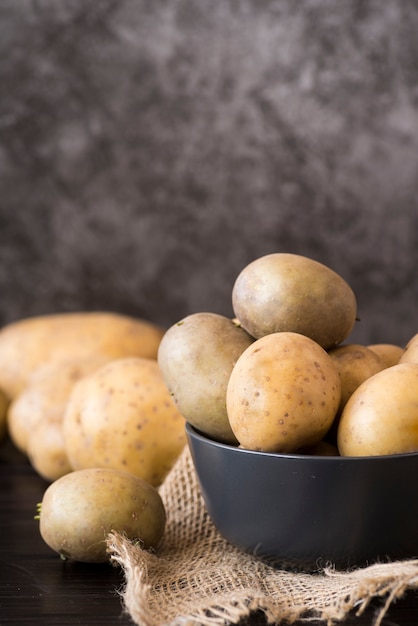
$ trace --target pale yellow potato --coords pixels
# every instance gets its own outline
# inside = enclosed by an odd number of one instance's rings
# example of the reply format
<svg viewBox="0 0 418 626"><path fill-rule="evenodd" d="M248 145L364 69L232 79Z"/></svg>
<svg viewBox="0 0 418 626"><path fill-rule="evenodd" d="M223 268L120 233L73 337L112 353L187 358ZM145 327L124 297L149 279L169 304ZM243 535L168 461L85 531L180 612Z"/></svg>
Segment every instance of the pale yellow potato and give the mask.
<svg viewBox="0 0 418 626"><path fill-rule="evenodd" d="M345 406L339 423L337 441L340 454L344 456L372 456L394 454L418 451L418 364L412 363L402 363L382 370L362 383L353 394Z"/></svg>
<svg viewBox="0 0 418 626"><path fill-rule="evenodd" d="M8 426L10 437L17 448L25 454L27 453L28 439L30 434L40 420L62 420L68 399L74 385L78 380L94 371L109 361L109 357L99 356L91 356L75 361L56 361L48 362L35 371L29 379L26 386L11 402L8 413Z"/></svg>
<svg viewBox="0 0 418 626"><path fill-rule="evenodd" d="M72 472L54 481L45 491L39 510L40 534L46 544L64 558L83 562L100 563L109 561L110 556L107 550L107 539L110 532L117 532L138 543L145 549L156 548L164 535L166 516L163 502L157 490L146 482L128 473L108 468L92 468Z"/></svg>
<svg viewBox="0 0 418 626"><path fill-rule="evenodd" d="M384 369L385 365L381 359L376 353L365 346L357 344L344 344L328 351L341 378L341 398L338 413L340 414L349 398L358 386L365 380L371 376Z"/></svg>
<svg viewBox="0 0 418 626"><path fill-rule="evenodd" d="M0 387L12 398L22 391L34 371L47 362L53 361L80 360L93 355L100 355L112 358L139 356L156 359L158 347L164 331L159 327L147 321L109 312L81 312L54 314L23 319L4 326L0 331Z"/></svg>
<svg viewBox="0 0 418 626"><path fill-rule="evenodd" d="M72 471L65 448L61 418L49 418L47 417L39 420L29 434L27 446L27 454L32 466L38 474L51 483L64 475Z"/></svg>
<svg viewBox="0 0 418 626"><path fill-rule="evenodd" d="M68 402L63 421L63 430L67 454L72 467L76 470L91 467L108 467L128 471L154 485L159 485L173 465L185 445L185 421L176 406L164 382L157 360L141 358L128 358L113 361L76 384Z"/></svg>
<svg viewBox="0 0 418 626"><path fill-rule="evenodd" d="M415 334L410 340L407 344L404 351L399 360L399 363L418 363L418 334Z"/></svg>
<svg viewBox="0 0 418 626"><path fill-rule="evenodd" d="M304 335L288 332L280 332L267 335L259 339L246 349L238 359L232 371L227 388L227 411L232 430L243 448L273 452L294 452L314 445L323 439L333 423L340 401L341 391L340 377L330 356L320 345Z"/></svg>
<svg viewBox="0 0 418 626"><path fill-rule="evenodd" d="M0 442L6 438L8 431L7 421L8 409L10 403L9 399L5 393L0 389Z"/></svg>
<svg viewBox="0 0 418 626"><path fill-rule="evenodd" d="M373 351L374 353L378 355L386 367L398 364L400 358L405 350L400 346L395 344L381 343L379 344L370 344L366 347Z"/></svg>

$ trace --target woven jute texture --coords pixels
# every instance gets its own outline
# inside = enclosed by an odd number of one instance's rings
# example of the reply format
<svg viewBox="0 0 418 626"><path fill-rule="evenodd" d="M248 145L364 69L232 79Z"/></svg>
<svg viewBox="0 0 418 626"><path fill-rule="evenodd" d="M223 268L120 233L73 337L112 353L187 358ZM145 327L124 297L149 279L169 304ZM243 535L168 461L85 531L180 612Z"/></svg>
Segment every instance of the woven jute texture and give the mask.
<svg viewBox="0 0 418 626"><path fill-rule="evenodd" d="M337 571L331 567L315 574L297 573L276 569L232 546L222 538L210 520L202 498L189 451L187 446L160 489L167 513L167 524L164 539L156 552L148 552L116 532L108 536L108 548L113 562L120 565L124 572L125 584L121 592L123 605L134 622L141 626L209 626L235 624L255 611L262 611L270 624L291 624L298 620L309 622L318 619L328 626L335 624L353 610L361 614L373 598L380 597L381 608L375 618L375 626L379 626L390 604L409 589L418 587L418 559L376 564L346 572Z"/></svg>

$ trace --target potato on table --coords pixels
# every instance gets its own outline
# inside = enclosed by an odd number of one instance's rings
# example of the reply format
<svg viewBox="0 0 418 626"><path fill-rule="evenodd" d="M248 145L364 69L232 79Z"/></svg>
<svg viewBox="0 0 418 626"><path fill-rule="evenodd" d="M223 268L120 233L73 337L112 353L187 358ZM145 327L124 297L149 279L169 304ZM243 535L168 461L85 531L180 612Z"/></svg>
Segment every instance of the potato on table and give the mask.
<svg viewBox="0 0 418 626"><path fill-rule="evenodd" d="M47 481L52 482L64 475L72 471L72 467L69 461L65 446L63 434L62 422L62 418L50 418L46 417L39 420L34 426L29 434L27 448L27 455L30 462L35 471Z"/></svg>
<svg viewBox="0 0 418 626"><path fill-rule="evenodd" d="M164 382L157 360L134 357L112 361L75 385L68 402L63 421L64 440L69 461L75 470L91 467L107 467L128 471L155 485L160 484L177 459L186 442L184 418L179 412Z"/></svg>
<svg viewBox="0 0 418 626"><path fill-rule="evenodd" d="M91 373L109 361L109 357L93 356L75 360L47 362L33 373L24 389L11 402L8 412L8 425L10 436L13 442L20 451L27 455L28 439L40 420L56 422L62 421L65 409L71 392L76 382L85 376Z"/></svg>
<svg viewBox="0 0 418 626"><path fill-rule="evenodd" d="M68 558L83 562L102 563L109 561L106 540L111 531L122 533L130 539L139 541L144 549L156 548L163 536L166 520L166 514L162 500L157 490L146 482L128 473L112 469L91 468L70 473L52 483L45 492L39 507L40 534L46 543L64 558Z"/></svg>
<svg viewBox="0 0 418 626"><path fill-rule="evenodd" d="M159 327L147 321L111 312L82 312L45 315L19 320L3 327L0 331L0 387L11 398L15 397L26 385L33 372L47 362L83 359L92 355L100 355L112 358L119 358L133 356L156 358L159 344L164 331Z"/></svg>

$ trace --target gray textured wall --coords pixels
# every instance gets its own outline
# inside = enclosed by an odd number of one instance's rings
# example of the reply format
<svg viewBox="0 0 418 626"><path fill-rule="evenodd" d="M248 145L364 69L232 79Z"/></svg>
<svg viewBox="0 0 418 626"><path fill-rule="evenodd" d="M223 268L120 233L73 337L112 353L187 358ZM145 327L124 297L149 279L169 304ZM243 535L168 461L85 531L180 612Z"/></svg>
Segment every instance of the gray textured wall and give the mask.
<svg viewBox="0 0 418 626"><path fill-rule="evenodd" d="M358 296L360 318L351 340L404 342L418 331L418 62L418 4L413 0L304 1L273 0L2 0L0 9L0 323L45 312L104 308L143 316L167 326L188 313L205 310L231 314L230 292L236 275L251 259L277 250L306 254L331 266L349 281Z"/></svg>

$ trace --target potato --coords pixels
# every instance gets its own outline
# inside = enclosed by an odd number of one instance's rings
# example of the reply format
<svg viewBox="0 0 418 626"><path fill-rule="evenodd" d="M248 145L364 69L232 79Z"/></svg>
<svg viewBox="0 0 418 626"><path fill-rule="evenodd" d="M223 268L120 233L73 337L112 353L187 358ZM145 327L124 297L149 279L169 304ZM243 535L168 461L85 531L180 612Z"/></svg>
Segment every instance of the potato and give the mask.
<svg viewBox="0 0 418 626"><path fill-rule="evenodd" d="M339 456L339 454L337 446L325 440L321 440L316 444L306 449L302 449L302 453L306 455L319 456Z"/></svg>
<svg viewBox="0 0 418 626"><path fill-rule="evenodd" d="M11 402L8 413L8 426L11 440L20 451L27 455L28 439L30 434L40 420L62 420L68 399L74 385L78 380L94 371L109 361L109 357L97 356L93 356L76 361L49 362L37 369L29 379L25 388Z"/></svg>
<svg viewBox="0 0 418 626"><path fill-rule="evenodd" d="M380 357L374 352L363 345L355 344L346 344L329 350L329 354L333 360L341 379L341 398L338 413L340 414L349 398L358 386L365 380L376 373L382 370L385 366Z"/></svg>
<svg viewBox="0 0 418 626"><path fill-rule="evenodd" d="M112 531L123 533L128 539L140 541L144 549L156 548L164 534L166 519L166 515L163 503L157 490L146 482L128 473L112 469L91 468L70 473L53 482L45 491L39 510L40 534L48 546L63 557L78 561L96 563L107 562L109 558L106 541L108 534Z"/></svg>
<svg viewBox="0 0 418 626"><path fill-rule="evenodd" d="M27 445L27 454L32 466L38 474L48 481L52 482L73 470L69 462L65 447L62 424L62 418L55 418L45 417L37 422L29 434Z"/></svg>
<svg viewBox="0 0 418 626"><path fill-rule="evenodd" d="M393 365L398 364L399 360L402 355L404 351L402 347L398 345L394 344L386 343L382 343L378 344L370 344L366 347L372 351L379 356L385 367L389 367Z"/></svg>
<svg viewBox="0 0 418 626"><path fill-rule="evenodd" d="M418 451L418 364L412 363L402 363L382 370L362 383L356 390L348 401L342 413L338 429L337 443L340 454L344 456L371 456L393 454Z"/></svg>
<svg viewBox="0 0 418 626"><path fill-rule="evenodd" d="M4 440L7 436L8 432L7 419L9 404L9 399L5 393L0 389L0 442Z"/></svg>
<svg viewBox="0 0 418 626"><path fill-rule="evenodd" d="M269 334L282 331L299 333L309 337L326 349L342 343L350 334L356 319L357 305L355 296L351 288L343 278L325 265L300 255L283 253L275 253L258 258L245 267L238 276L232 289L232 301L234 313L245 330L257 339Z"/></svg>
<svg viewBox="0 0 418 626"><path fill-rule="evenodd" d="M234 434L243 447L256 450L275 452L294 452L316 444L323 438L331 426L340 402L341 386L339 375L331 358L321 346L304 335L288 332L272 333L257 340L242 353L232 370L227 389L227 408L229 420Z"/></svg>
<svg viewBox="0 0 418 626"><path fill-rule="evenodd" d="M418 334L415 334L410 340L407 344L399 360L399 363L418 363Z"/></svg>
<svg viewBox="0 0 418 626"><path fill-rule="evenodd" d="M136 356L156 358L159 343L164 331L150 322L110 312L88 312L84 313L64 313L23 319L5 326L0 330L0 387L12 398L22 391L34 371L47 362L53 361L80 360L93 355L117 358Z"/></svg>
<svg viewBox="0 0 418 626"><path fill-rule="evenodd" d="M181 452L186 442L184 419L178 410L164 382L157 360L131 357L112 361L89 376L76 383L68 402L63 420L63 429L65 445L70 464L75 470L92 467L107 467L127 471L156 486L160 484Z"/></svg>
<svg viewBox="0 0 418 626"><path fill-rule="evenodd" d="M238 357L254 340L248 333L232 320L224 316L212 313L201 312L189 315L167 330L159 346L158 361L164 380L180 412L184 418L200 431L222 442L237 443L231 429L226 410L226 390L230 374Z"/></svg>

